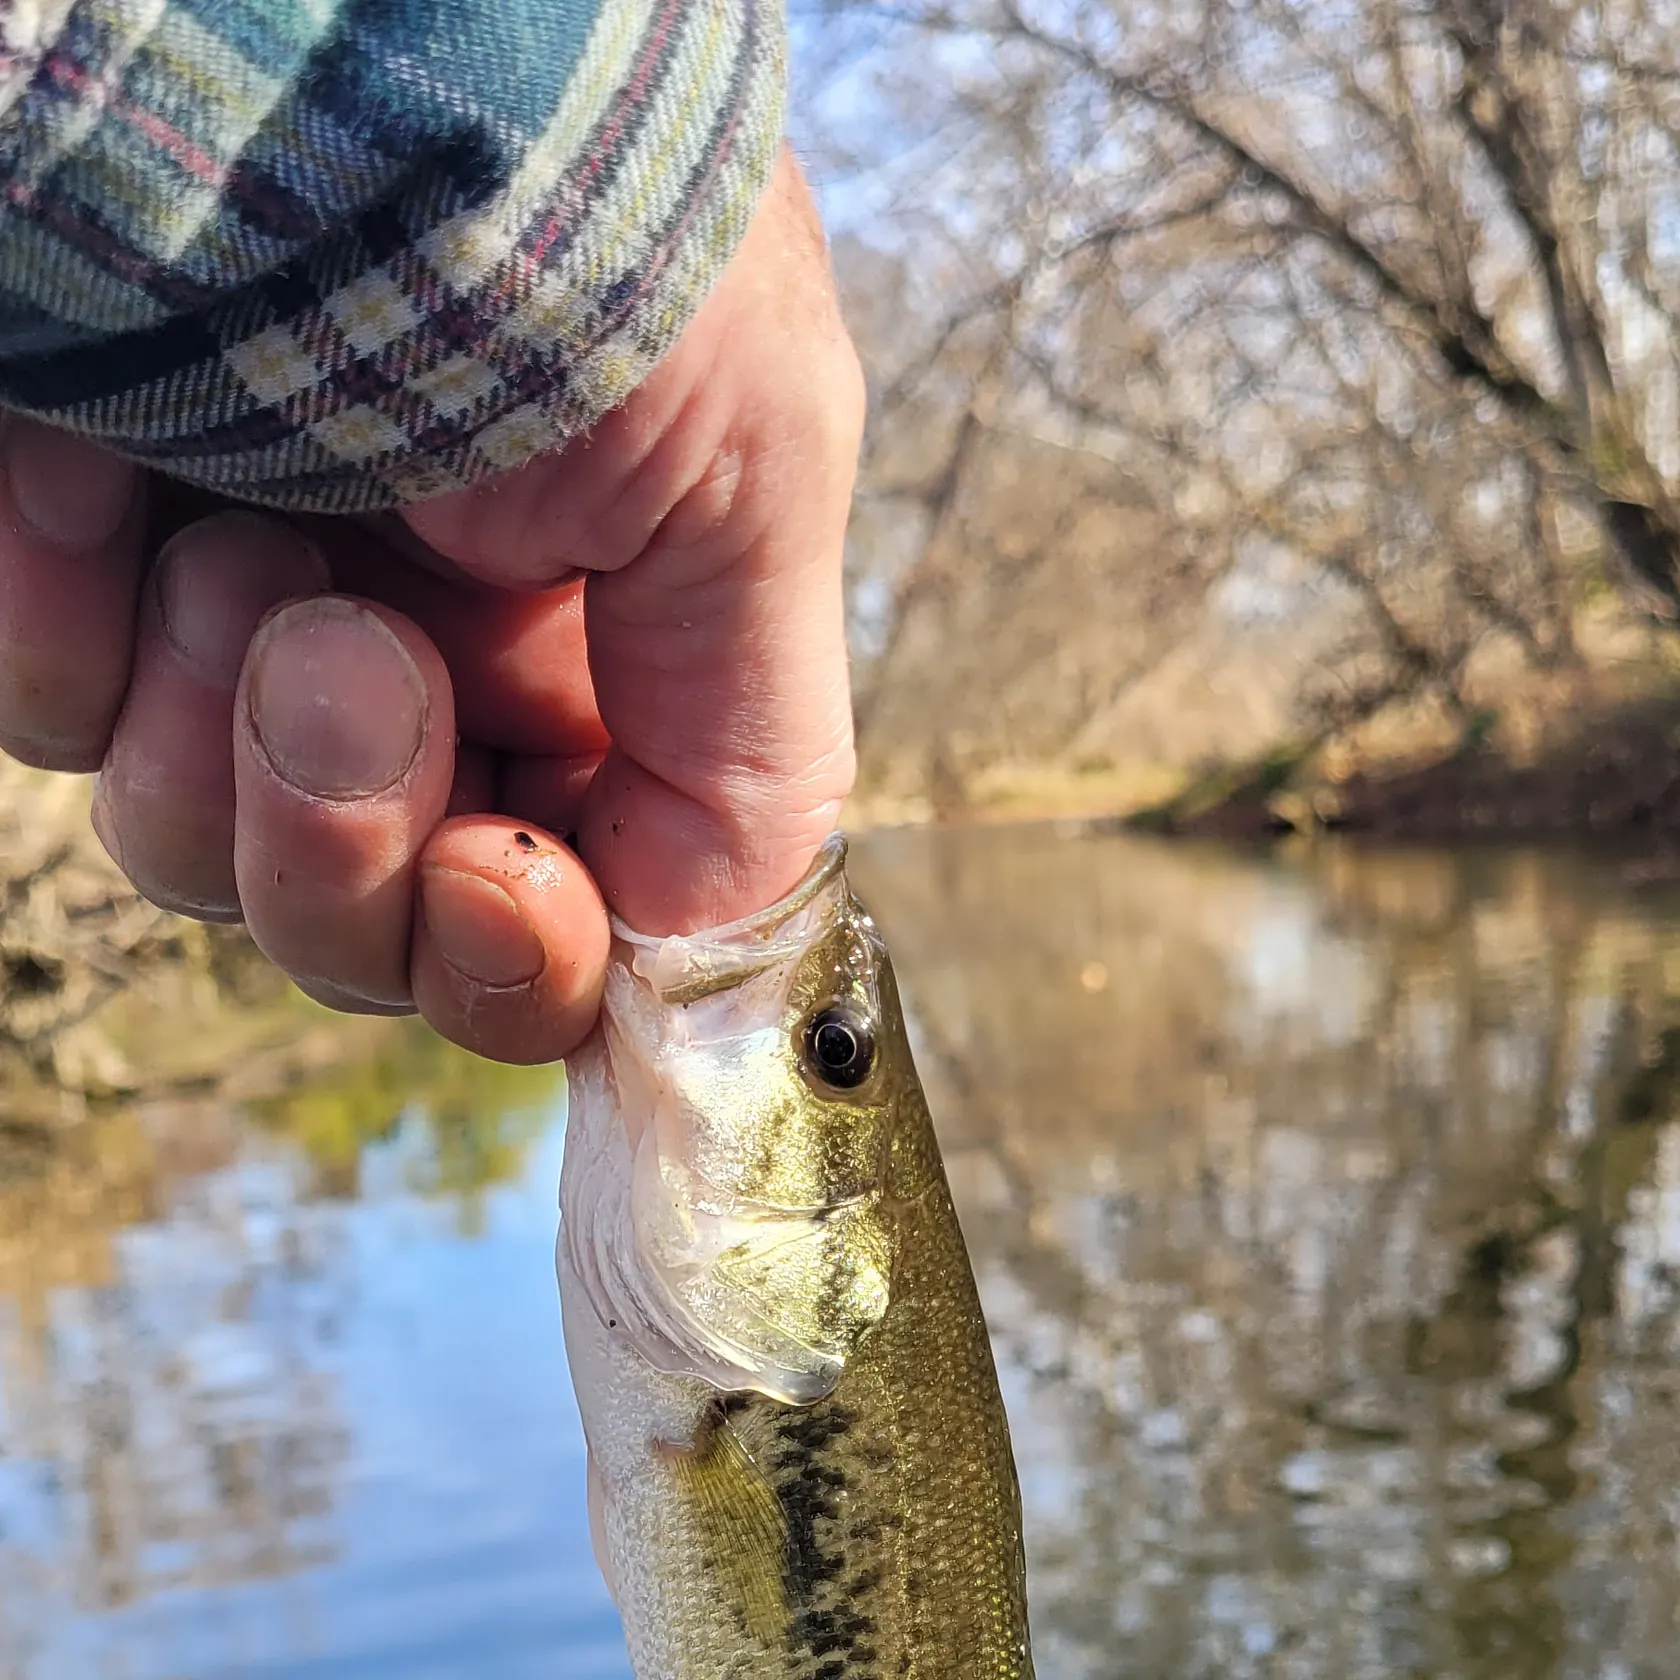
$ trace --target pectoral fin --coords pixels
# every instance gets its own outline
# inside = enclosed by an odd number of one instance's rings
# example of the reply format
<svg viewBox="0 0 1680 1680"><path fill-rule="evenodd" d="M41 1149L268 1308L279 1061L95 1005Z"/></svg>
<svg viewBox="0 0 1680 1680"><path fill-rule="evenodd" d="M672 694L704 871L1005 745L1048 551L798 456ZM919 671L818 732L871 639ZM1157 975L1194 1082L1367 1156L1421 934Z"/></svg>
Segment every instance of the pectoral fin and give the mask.
<svg viewBox="0 0 1680 1680"><path fill-rule="evenodd" d="M704 1538L722 1583L742 1611L747 1629L758 1640L773 1647L784 1635L789 1615L785 1586L788 1531L786 1516L777 1495L720 1409L703 1427L691 1448L665 1448L687 1507Z"/></svg>

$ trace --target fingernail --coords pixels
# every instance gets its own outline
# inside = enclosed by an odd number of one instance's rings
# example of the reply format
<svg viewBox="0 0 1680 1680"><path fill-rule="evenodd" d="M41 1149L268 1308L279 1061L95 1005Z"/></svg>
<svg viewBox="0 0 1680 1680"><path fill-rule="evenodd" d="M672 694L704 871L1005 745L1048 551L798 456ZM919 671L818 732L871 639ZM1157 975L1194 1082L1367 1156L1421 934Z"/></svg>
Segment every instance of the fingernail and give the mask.
<svg viewBox="0 0 1680 1680"><path fill-rule="evenodd" d="M390 787L404 774L419 750L428 711L422 675L399 639L375 614L354 602L329 596L284 607L261 626L253 643L249 701L251 721L262 747L280 776L305 793L328 798L367 796Z"/></svg>
<svg viewBox="0 0 1680 1680"><path fill-rule="evenodd" d="M132 465L79 437L20 418L6 424L0 446L14 509L21 520L50 544L74 553L91 553L117 533L133 499L137 471Z"/></svg>
<svg viewBox="0 0 1680 1680"><path fill-rule="evenodd" d="M208 681L229 689L234 688L254 632L265 613L281 600L326 589L331 579L318 549L306 536L280 521L233 509L186 528L167 542L156 563L155 586L162 630L183 661Z"/></svg>
<svg viewBox="0 0 1680 1680"><path fill-rule="evenodd" d="M424 919L444 959L459 973L488 987L507 988L525 984L540 975L547 956L541 941L522 916L514 899L505 890L481 877L430 864L421 871L421 902Z"/></svg>

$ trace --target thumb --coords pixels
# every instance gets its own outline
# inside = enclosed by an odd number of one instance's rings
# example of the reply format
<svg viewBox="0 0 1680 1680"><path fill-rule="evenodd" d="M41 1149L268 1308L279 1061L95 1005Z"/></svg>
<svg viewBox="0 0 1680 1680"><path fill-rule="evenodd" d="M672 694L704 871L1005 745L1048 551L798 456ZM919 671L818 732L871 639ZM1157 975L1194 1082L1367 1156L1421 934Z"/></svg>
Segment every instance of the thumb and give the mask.
<svg viewBox="0 0 1680 1680"><path fill-rule="evenodd" d="M592 438L495 483L417 506L406 515L416 534L444 556L484 580L530 587L583 568L589 673L611 745L583 798L578 847L610 907L642 932L686 931L761 909L795 885L835 823L855 773L841 583L844 539L865 402L858 362L844 328L815 209L791 158L786 155L733 262L670 356Z"/></svg>

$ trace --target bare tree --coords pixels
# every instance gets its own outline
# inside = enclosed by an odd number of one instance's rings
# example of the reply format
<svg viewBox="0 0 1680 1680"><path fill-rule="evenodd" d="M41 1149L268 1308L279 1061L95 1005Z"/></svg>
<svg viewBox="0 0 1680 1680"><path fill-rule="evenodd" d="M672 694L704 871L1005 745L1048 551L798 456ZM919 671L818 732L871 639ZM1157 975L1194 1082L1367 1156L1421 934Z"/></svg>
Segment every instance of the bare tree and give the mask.
<svg viewBox="0 0 1680 1680"><path fill-rule="evenodd" d="M821 7L807 20L822 80L815 142L852 235L842 256L878 395L855 547L866 765L921 719L944 718L939 749L960 757L1091 751L1118 700L1162 663L1208 608L1252 613L1257 584L1280 553L1296 565L1296 596L1275 611L1320 625L1319 681L1300 687L1299 726L1332 726L1427 689L1461 713L1476 653L1494 638L1532 667L1570 664L1578 607L1605 580L1657 622L1680 614L1680 266L1680 50L1663 1L1211 0L1162 8L1141 0L856 0ZM926 655L936 647L956 666L947 680Z"/></svg>

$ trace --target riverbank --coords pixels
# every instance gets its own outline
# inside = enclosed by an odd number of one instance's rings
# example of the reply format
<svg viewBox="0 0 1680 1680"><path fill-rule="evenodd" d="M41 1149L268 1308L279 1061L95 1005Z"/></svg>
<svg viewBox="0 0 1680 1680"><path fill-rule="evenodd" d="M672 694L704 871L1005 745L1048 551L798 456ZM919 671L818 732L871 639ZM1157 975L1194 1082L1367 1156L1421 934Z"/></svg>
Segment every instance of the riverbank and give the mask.
<svg viewBox="0 0 1680 1680"><path fill-rule="evenodd" d="M1636 857L1629 866L1654 879L1680 875L1680 693L1646 692L1594 704L1590 696L1553 694L1550 711L1475 717L1416 716L1384 733L1276 749L1257 761L1187 770L1155 765L1026 766L998 771L935 799L855 799L844 815L849 828L1067 820L1088 826L1240 841L1331 831L1381 840L1597 840ZM360 1057L377 1057L401 1023L334 1016L303 999L257 953L241 930L193 924L148 905L107 858L88 826L89 783L0 763L0 1125L28 1130L74 1121L94 1103L140 1094L210 1093L241 1101L286 1091Z"/></svg>
<svg viewBox="0 0 1680 1680"><path fill-rule="evenodd" d="M272 1095L359 1054L372 1053L392 1029L391 1022L336 1019L301 997L265 962L240 929L206 927L157 909L138 895L106 856L88 826L89 782L38 773L0 759L0 1130L13 1135L65 1126L84 1118L91 1102L138 1095L219 1094L238 1099Z"/></svg>
<svg viewBox="0 0 1680 1680"><path fill-rule="evenodd" d="M1575 689L1554 694L1551 705L1457 713L1423 705L1364 729L1317 740L1282 741L1254 758L1186 766L1157 763L997 766L941 797L857 797L846 815L852 829L948 823L1070 822L1166 835L1250 841L1288 833L1338 832L1381 840L1593 840L1680 857L1680 692L1659 689L1605 696Z"/></svg>
<svg viewBox="0 0 1680 1680"><path fill-rule="evenodd" d="M1540 750L1518 757L1500 748L1472 718L1458 741L1445 749L1370 766L1325 751L1280 752L1256 764L1224 768L1188 783L1169 799L1122 815L1124 825L1169 834L1248 840L1282 832L1332 831L1375 838L1424 841L1587 839L1680 856L1680 698L1664 697L1565 720Z"/></svg>

